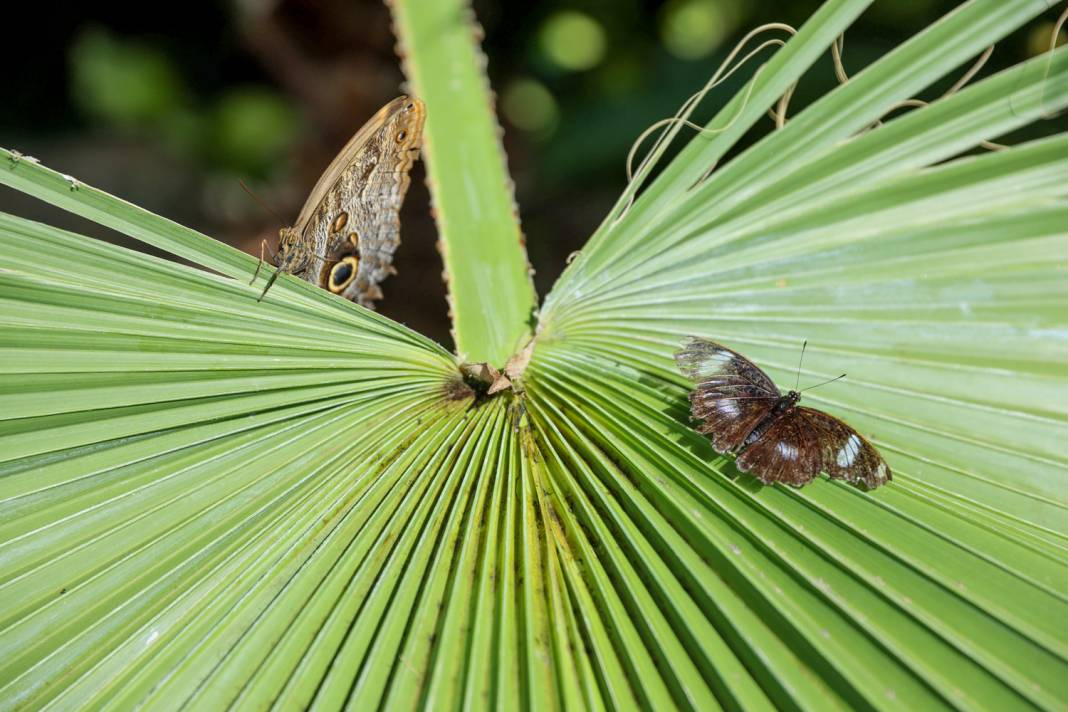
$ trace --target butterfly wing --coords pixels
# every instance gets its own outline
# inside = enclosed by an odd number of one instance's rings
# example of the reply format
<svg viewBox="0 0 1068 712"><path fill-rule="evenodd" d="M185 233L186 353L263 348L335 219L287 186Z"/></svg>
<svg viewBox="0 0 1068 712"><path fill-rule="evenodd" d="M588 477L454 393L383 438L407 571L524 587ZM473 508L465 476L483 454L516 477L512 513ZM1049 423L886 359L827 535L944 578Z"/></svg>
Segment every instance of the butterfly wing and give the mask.
<svg viewBox="0 0 1068 712"><path fill-rule="evenodd" d="M803 407L793 407L785 413L755 442L745 449L736 461L738 469L752 473L766 484L777 482L798 486L808 483L822 471L836 479L843 479L871 490L891 480L890 469L874 447L847 424L821 411Z"/></svg>
<svg viewBox="0 0 1068 712"><path fill-rule="evenodd" d="M755 427L769 414L781 395L771 379L757 366L740 354L709 340L693 337L684 342L682 350L675 354L676 361L682 373L696 382L690 395L692 419L703 421L695 430L711 437L713 447L720 453L735 451Z"/></svg>
<svg viewBox="0 0 1068 712"><path fill-rule="evenodd" d="M744 472L750 472L767 485L778 482L800 487L813 480L821 470L821 449L817 434L811 431L797 407L793 407L777 419L766 432L740 454L736 461L737 468Z"/></svg>
<svg viewBox="0 0 1068 712"><path fill-rule="evenodd" d="M426 109L419 99L399 97L384 107L364 125L335 158L314 187L295 225L301 249L307 250L306 268L303 275L306 280L368 307L373 307L373 300L381 297L380 282L393 272L392 258L399 241L399 211L410 182L409 172L419 152Z"/></svg>
<svg viewBox="0 0 1068 712"><path fill-rule="evenodd" d="M872 489L892 480L890 468L875 448L852 427L840 420L821 411L810 408L798 407L793 410L804 420L806 429L815 435L820 447L821 469L833 478L845 480Z"/></svg>

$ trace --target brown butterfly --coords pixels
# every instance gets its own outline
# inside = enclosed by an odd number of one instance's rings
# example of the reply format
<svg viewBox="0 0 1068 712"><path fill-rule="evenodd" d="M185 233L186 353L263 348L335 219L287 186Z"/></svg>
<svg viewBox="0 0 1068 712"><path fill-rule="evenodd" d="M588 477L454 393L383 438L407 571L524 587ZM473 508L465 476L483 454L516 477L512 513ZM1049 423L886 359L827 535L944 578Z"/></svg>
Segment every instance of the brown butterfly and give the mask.
<svg viewBox="0 0 1068 712"><path fill-rule="evenodd" d="M891 471L874 447L849 425L819 410L797 406L801 393L793 389L784 396L766 374L751 361L724 346L705 339L690 337L674 357L682 372L697 383L690 396L693 419L703 421L696 430L710 436L714 448L719 452L737 455L736 465L739 470L752 473L766 484L779 482L800 486L810 482L823 470L830 476L872 489L891 480Z"/></svg>
<svg viewBox="0 0 1068 712"><path fill-rule="evenodd" d="M294 226L280 229L279 252L274 256L277 269L268 281L259 299L263 298L281 272L292 274L372 309L374 300L381 298L380 282L395 271L392 265L393 254L399 243L399 210L410 182L408 173L419 153L425 116L425 105L418 99L400 96L378 111L350 140L324 172L312 190ZM256 279L263 262L263 253L252 282Z"/></svg>

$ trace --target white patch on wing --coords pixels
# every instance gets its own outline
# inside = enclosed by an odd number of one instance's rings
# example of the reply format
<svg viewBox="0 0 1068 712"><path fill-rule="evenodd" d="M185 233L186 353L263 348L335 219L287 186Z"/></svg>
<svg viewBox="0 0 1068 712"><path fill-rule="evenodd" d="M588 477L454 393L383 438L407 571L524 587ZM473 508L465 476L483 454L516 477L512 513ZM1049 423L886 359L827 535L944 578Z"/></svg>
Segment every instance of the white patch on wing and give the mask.
<svg viewBox="0 0 1068 712"><path fill-rule="evenodd" d="M852 464L859 453L860 445L859 437L855 434L851 434L847 441L837 453L836 462L838 466L844 468L848 467Z"/></svg>
<svg viewBox="0 0 1068 712"><path fill-rule="evenodd" d="M777 446L779 453L784 460L795 460L797 457L798 451L796 447L792 444L784 441L780 441Z"/></svg>
<svg viewBox="0 0 1068 712"><path fill-rule="evenodd" d="M707 377L715 375L721 372L724 366L732 360L733 356L726 352L719 351L710 355L706 361L699 364L697 371L699 377Z"/></svg>

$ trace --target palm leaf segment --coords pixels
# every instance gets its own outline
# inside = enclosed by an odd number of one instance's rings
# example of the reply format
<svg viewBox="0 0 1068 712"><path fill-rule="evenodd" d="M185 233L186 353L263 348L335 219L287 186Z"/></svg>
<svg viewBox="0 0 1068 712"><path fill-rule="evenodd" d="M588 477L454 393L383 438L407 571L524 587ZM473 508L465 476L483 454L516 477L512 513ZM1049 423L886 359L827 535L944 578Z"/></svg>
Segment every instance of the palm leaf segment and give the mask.
<svg viewBox="0 0 1068 712"><path fill-rule="evenodd" d="M1068 208L1068 141L1062 134L1004 151L957 159L958 154L1068 104L1068 53L1038 58L866 132L883 113L1044 9L1044 3L972 2L890 54L706 179L700 178L855 17L865 3L829 2L716 119L730 130L697 137L628 209L626 198L547 297L522 395L473 400L447 352L397 324L285 279L262 306L242 281L255 261L181 227L4 152L3 182L212 268L224 277L196 271L6 215L0 225L0 699L4 707L157 706L617 707L1057 707L1068 699L1065 492L1068 378L1064 345ZM895 484L870 494L824 480L800 491L755 486L687 427L684 383L671 366L670 353L691 332L737 344L777 378L786 378L803 337L813 344L803 379L849 370L850 379L811 394L820 406L847 417L880 446L895 470ZM78 269L46 268L68 257Z"/></svg>

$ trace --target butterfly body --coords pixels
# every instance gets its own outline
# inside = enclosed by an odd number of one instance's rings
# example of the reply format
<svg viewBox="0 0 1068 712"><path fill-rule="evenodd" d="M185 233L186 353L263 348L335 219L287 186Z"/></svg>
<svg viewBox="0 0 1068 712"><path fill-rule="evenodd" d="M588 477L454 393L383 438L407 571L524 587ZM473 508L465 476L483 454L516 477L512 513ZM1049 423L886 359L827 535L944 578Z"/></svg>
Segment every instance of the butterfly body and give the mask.
<svg viewBox="0 0 1068 712"><path fill-rule="evenodd" d="M737 455L736 465L742 472L751 472L766 484L778 482L799 486L807 484L823 470L831 477L874 488L892 479L890 469L874 447L849 425L819 410L800 406L801 393L792 390L784 395L761 369L740 354L709 340L691 337L676 355L676 360L683 373L696 382L690 396L693 419L701 421L696 430L711 437L713 446L718 452Z"/></svg>
<svg viewBox="0 0 1068 712"><path fill-rule="evenodd" d="M746 437L740 446L734 450L735 454L739 454L746 448L758 440L785 414L800 401L800 394L796 391L791 391L778 399L771 411Z"/></svg>
<svg viewBox="0 0 1068 712"><path fill-rule="evenodd" d="M393 255L399 243L399 211L410 182L409 172L419 153L425 114L425 106L417 99L402 96L387 104L358 131L324 172L310 194L294 226L280 229L277 262L278 272L289 273L372 309L373 301L383 296L379 284L395 271L392 265Z"/></svg>

